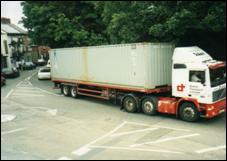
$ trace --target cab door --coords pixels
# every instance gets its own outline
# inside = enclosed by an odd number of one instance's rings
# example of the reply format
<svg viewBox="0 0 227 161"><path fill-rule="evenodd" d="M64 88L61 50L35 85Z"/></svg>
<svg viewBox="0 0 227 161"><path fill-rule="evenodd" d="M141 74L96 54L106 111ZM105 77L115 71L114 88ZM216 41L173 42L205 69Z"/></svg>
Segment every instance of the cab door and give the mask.
<svg viewBox="0 0 227 161"><path fill-rule="evenodd" d="M188 97L188 88L189 82L188 84L189 78L189 71L186 65L187 64L183 64L175 63L174 65L173 63L172 74L172 95L176 97L181 97L183 98Z"/></svg>
<svg viewBox="0 0 227 161"><path fill-rule="evenodd" d="M206 89L207 84L206 79L206 71L204 70L189 70L189 77L188 96L189 98L193 98L197 100L200 103L205 103L206 101L205 102L206 97L207 93L206 95L207 90L206 92L207 87Z"/></svg>

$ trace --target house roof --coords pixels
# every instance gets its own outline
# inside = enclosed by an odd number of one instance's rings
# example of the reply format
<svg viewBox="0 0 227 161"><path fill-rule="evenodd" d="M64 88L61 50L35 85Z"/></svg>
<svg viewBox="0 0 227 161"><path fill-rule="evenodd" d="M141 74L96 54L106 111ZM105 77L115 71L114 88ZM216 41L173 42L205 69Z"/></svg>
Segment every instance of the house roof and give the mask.
<svg viewBox="0 0 227 161"><path fill-rule="evenodd" d="M27 32L17 26L13 24L5 24L1 23L1 30L7 33L8 34L14 34L23 35L27 34Z"/></svg>

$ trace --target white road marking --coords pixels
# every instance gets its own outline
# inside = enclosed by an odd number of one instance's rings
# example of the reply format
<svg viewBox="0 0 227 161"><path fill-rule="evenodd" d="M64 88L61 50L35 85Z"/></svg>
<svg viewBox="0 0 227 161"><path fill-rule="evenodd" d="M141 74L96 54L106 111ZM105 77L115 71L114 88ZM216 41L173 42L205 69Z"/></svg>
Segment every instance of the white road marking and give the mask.
<svg viewBox="0 0 227 161"><path fill-rule="evenodd" d="M41 91L37 90L33 90L21 89L17 89L16 92L19 93L41 93Z"/></svg>
<svg viewBox="0 0 227 161"><path fill-rule="evenodd" d="M22 81L20 82L15 86L18 87L24 82Z"/></svg>
<svg viewBox="0 0 227 161"><path fill-rule="evenodd" d="M29 80L28 82L32 87L33 85Z"/></svg>
<svg viewBox="0 0 227 161"><path fill-rule="evenodd" d="M42 92L56 96L60 96L58 95L53 93L42 89L37 87L37 89L41 90Z"/></svg>
<svg viewBox="0 0 227 161"><path fill-rule="evenodd" d="M186 138L197 136L201 135L197 133L194 134L186 135L175 137L166 138L157 140L155 141L147 142L139 144L135 144L129 146L131 147L136 147L146 145L160 143L169 141L181 139Z"/></svg>
<svg viewBox="0 0 227 161"><path fill-rule="evenodd" d="M18 89L17 90L23 89L30 90L37 90L37 88L35 87L30 87L26 86L22 87L21 86L16 88Z"/></svg>
<svg viewBox="0 0 227 161"><path fill-rule="evenodd" d="M53 116L56 116L57 112L57 109L50 109L52 110L47 110L48 113Z"/></svg>
<svg viewBox="0 0 227 161"><path fill-rule="evenodd" d="M29 81L31 79L32 75L30 76L25 79L25 80Z"/></svg>
<svg viewBox="0 0 227 161"><path fill-rule="evenodd" d="M73 160L70 158L66 157L62 157L57 160Z"/></svg>
<svg viewBox="0 0 227 161"><path fill-rule="evenodd" d="M6 95L6 99L8 99L9 95L10 96L14 90L12 88L9 93Z"/></svg>
<svg viewBox="0 0 227 161"><path fill-rule="evenodd" d="M153 125L146 124L142 123L130 122L126 122L129 124L137 125L149 127L158 128L162 128L169 129L173 130L180 131L190 132L192 130L178 128L174 128L165 126Z"/></svg>
<svg viewBox="0 0 227 161"><path fill-rule="evenodd" d="M63 156L64 157L61 157L57 160L73 160L71 158Z"/></svg>
<svg viewBox="0 0 227 161"><path fill-rule="evenodd" d="M44 93L50 94L56 96L60 96L56 94L50 92L37 87L33 88L21 87L23 88L19 87L21 88L17 88L18 93L19 91L22 92L35 92L39 93L37 92Z"/></svg>
<svg viewBox="0 0 227 161"><path fill-rule="evenodd" d="M1 135L4 135L14 133L16 132L25 130L27 128L21 128L13 130L2 132L1 131Z"/></svg>
<svg viewBox="0 0 227 161"><path fill-rule="evenodd" d="M46 96L41 94L36 94L26 93L28 94L22 93L16 93L11 96L24 96L28 97L41 96Z"/></svg>
<svg viewBox="0 0 227 161"><path fill-rule="evenodd" d="M89 152L91 149L87 147L83 147L79 149L72 152L72 154L79 156L81 156Z"/></svg>
<svg viewBox="0 0 227 161"><path fill-rule="evenodd" d="M148 149L136 148L120 147L104 146L88 146L91 148L95 148L108 149L119 150L123 150L138 151L153 152L163 153L176 154L183 154L183 152L172 151L164 150Z"/></svg>
<svg viewBox="0 0 227 161"><path fill-rule="evenodd" d="M118 130L126 124L126 122L123 122L123 123L116 127L116 128L104 135L89 143L76 150L73 151L72 154L81 156L82 155L83 155L90 151L89 146L90 146L95 143L107 137L112 134Z"/></svg>
<svg viewBox="0 0 227 161"><path fill-rule="evenodd" d="M31 76L31 78L37 74L38 72L39 71L35 71Z"/></svg>
<svg viewBox="0 0 227 161"><path fill-rule="evenodd" d="M43 110L50 114L50 115L55 116L57 115L58 110L56 109L52 109L45 107L30 107L30 108Z"/></svg>
<svg viewBox="0 0 227 161"><path fill-rule="evenodd" d="M16 115L2 114L1 115L1 123L3 123L11 121L15 119L16 117Z"/></svg>
<svg viewBox="0 0 227 161"><path fill-rule="evenodd" d="M222 149L226 149L226 145L222 145L220 146L209 148L203 149L195 151L196 153L200 154L212 151L214 151Z"/></svg>
<svg viewBox="0 0 227 161"><path fill-rule="evenodd" d="M109 137L116 137L126 135L137 133L148 131L151 131L159 129L160 128L147 128L145 129L137 130L125 132L114 134L113 134Z"/></svg>

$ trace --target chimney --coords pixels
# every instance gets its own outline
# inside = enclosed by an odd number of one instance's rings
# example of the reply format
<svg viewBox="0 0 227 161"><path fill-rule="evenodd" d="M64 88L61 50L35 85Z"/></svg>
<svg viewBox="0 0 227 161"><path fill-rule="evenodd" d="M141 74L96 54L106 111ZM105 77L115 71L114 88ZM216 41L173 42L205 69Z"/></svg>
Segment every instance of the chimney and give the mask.
<svg viewBox="0 0 227 161"><path fill-rule="evenodd" d="M11 24L11 22L10 18L1 17L1 23L6 24Z"/></svg>

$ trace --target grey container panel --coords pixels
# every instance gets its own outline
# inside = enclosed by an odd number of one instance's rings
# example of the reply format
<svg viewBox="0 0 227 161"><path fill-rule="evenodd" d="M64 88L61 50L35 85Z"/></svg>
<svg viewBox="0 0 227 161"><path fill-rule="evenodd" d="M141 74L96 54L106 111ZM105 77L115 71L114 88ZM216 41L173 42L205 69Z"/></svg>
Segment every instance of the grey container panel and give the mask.
<svg viewBox="0 0 227 161"><path fill-rule="evenodd" d="M53 77L65 79L71 79L71 80L75 79L75 78L79 80L79 79L83 80L82 75L84 74L85 70L83 65L81 62L83 59L82 54L78 53L78 51L77 50L73 50L67 49L65 50L57 50L52 52L51 55L51 68L52 68L51 72L51 76Z"/></svg>
<svg viewBox="0 0 227 161"><path fill-rule="evenodd" d="M173 46L169 44L156 44L146 43L142 44L141 43L137 44L115 45L110 45L98 47L73 48L61 49L53 49L50 56L51 60L52 67L51 76L54 78L70 80L79 80L97 83L102 83L107 84L124 86L129 87L138 87L148 89L152 89L156 86L165 85L171 83L171 60L173 52Z"/></svg>
<svg viewBox="0 0 227 161"><path fill-rule="evenodd" d="M145 71L144 56L145 56L144 52L141 52L142 48L140 46L133 50L131 46L117 47L119 48L117 48L113 46L112 47L106 48L99 48L98 50L95 48L88 48L86 49L87 57L87 61L88 81L103 83L113 84L120 85L129 86L144 87L144 81L145 83L144 74L145 74L144 69Z"/></svg>
<svg viewBox="0 0 227 161"><path fill-rule="evenodd" d="M148 88L154 88L157 86L167 85L171 85L171 74L172 62L172 58L174 47L173 45L169 44L152 44L154 45L150 46L150 50L151 54L148 54L147 66L148 82Z"/></svg>

